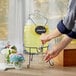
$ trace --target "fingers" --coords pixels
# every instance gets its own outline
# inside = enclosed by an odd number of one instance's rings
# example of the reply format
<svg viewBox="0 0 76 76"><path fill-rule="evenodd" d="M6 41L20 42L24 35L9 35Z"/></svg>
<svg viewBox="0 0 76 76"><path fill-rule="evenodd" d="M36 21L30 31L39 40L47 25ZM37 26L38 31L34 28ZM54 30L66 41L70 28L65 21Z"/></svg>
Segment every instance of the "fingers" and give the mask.
<svg viewBox="0 0 76 76"><path fill-rule="evenodd" d="M47 51L44 57L44 61L46 62L50 61L50 60L58 55L58 52L56 51Z"/></svg>
<svg viewBox="0 0 76 76"><path fill-rule="evenodd" d="M51 55L47 53L46 55L45 53L44 61L46 61L50 56Z"/></svg>
<svg viewBox="0 0 76 76"><path fill-rule="evenodd" d="M54 57L51 56L44 62L48 62Z"/></svg>
<svg viewBox="0 0 76 76"><path fill-rule="evenodd" d="M46 43L45 40L41 40L42 44L45 44Z"/></svg>
<svg viewBox="0 0 76 76"><path fill-rule="evenodd" d="M50 52L48 52L45 54L44 61L47 62L49 61L53 58Z"/></svg>
<svg viewBox="0 0 76 76"><path fill-rule="evenodd" d="M41 34L40 39L43 45L44 44L46 43L46 34L42 33L44 34Z"/></svg>

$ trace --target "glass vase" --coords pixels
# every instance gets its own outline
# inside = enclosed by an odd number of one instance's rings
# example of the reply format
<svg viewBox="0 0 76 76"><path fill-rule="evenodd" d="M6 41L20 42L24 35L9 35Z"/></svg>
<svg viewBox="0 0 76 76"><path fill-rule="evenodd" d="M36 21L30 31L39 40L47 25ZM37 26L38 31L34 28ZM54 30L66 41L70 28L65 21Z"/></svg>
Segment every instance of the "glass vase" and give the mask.
<svg viewBox="0 0 76 76"><path fill-rule="evenodd" d="M15 69L22 69L22 62L14 62L14 65Z"/></svg>

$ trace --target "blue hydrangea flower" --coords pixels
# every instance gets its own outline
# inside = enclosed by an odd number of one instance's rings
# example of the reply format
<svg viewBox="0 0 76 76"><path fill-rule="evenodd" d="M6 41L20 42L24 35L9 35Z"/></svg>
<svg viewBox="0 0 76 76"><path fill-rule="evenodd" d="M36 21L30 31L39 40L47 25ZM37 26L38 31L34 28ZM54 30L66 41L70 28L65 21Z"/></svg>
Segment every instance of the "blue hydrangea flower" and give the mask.
<svg viewBox="0 0 76 76"><path fill-rule="evenodd" d="M10 57L10 62L23 62L24 60L24 56L21 54L11 54Z"/></svg>

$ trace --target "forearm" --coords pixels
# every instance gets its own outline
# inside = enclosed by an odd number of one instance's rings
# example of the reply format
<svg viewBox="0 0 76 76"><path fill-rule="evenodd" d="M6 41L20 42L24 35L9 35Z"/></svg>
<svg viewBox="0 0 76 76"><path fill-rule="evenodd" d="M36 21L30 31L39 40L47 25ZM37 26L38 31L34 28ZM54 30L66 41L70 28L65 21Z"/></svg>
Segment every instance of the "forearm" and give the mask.
<svg viewBox="0 0 76 76"><path fill-rule="evenodd" d="M47 35L47 39L48 41L61 35L63 34L60 32L59 31L56 27L56 29L54 31Z"/></svg>
<svg viewBox="0 0 76 76"><path fill-rule="evenodd" d="M72 38L71 38L66 35L65 35L63 39L58 43L55 45L53 49L56 51L58 50L58 52L59 52L65 48L72 40Z"/></svg>

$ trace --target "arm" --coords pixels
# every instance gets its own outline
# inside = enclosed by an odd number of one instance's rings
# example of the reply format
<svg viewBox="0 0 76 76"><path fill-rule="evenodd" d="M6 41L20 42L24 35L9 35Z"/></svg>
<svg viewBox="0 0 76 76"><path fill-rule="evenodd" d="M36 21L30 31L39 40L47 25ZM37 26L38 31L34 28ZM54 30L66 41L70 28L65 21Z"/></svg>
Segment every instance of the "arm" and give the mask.
<svg viewBox="0 0 76 76"><path fill-rule="evenodd" d="M56 44L52 49L53 50L48 50L46 54L45 55L44 60L47 62L51 59L55 57L68 45L72 40L72 38L71 38L66 35L64 37L60 42L61 43Z"/></svg>
<svg viewBox="0 0 76 76"><path fill-rule="evenodd" d="M70 3L69 7L68 12L64 19L59 22L57 26L58 30L63 34L67 34L69 37L74 38L76 39L76 0L71 0Z"/></svg>
<svg viewBox="0 0 76 76"><path fill-rule="evenodd" d="M40 38L43 44L44 44L48 41L50 41L50 40L59 36L63 34L62 33L61 34L57 28L55 30L49 34L42 34Z"/></svg>
<svg viewBox="0 0 76 76"><path fill-rule="evenodd" d="M44 45L47 41L51 41L50 40L59 36L63 34L67 34L68 36L72 38L76 38L76 21L75 23L76 19L76 0L71 0L70 3L69 7L68 12L64 19L59 22L57 26L56 30L47 35L46 34L42 34L41 36L41 40Z"/></svg>

